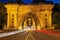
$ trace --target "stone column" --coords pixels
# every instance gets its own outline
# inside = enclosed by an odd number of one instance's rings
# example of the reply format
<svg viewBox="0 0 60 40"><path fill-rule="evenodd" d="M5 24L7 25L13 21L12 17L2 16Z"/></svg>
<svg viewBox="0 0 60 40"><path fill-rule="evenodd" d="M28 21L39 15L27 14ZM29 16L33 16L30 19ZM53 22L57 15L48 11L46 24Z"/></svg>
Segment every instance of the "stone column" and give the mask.
<svg viewBox="0 0 60 40"><path fill-rule="evenodd" d="M17 28L17 9L18 5L14 4L8 4L6 5L5 5L7 9L8 16L7 17L7 28L12 28L12 18L15 20L13 21L14 23L13 22L14 28ZM13 14L14 16L15 17L12 16Z"/></svg>

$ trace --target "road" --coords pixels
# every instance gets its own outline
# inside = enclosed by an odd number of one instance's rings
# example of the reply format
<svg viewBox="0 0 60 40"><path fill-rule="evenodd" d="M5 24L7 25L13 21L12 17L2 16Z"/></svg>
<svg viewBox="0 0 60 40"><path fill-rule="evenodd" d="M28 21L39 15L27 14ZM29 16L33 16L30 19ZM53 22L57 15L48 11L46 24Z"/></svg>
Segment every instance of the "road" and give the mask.
<svg viewBox="0 0 60 40"><path fill-rule="evenodd" d="M0 37L0 40L60 40L60 38L58 38L51 36L48 35L37 31L35 30L28 30L30 31L25 31L20 33L16 33L16 34L3 37Z"/></svg>

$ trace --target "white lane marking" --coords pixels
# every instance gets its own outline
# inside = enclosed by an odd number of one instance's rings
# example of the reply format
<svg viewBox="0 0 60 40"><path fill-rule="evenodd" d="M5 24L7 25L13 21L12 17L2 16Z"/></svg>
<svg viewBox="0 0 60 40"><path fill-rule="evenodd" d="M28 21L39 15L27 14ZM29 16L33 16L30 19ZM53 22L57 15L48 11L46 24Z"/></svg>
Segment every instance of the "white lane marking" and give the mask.
<svg viewBox="0 0 60 40"><path fill-rule="evenodd" d="M34 40L36 39L32 36L32 35L30 31L25 39L26 40L28 40L29 36Z"/></svg>

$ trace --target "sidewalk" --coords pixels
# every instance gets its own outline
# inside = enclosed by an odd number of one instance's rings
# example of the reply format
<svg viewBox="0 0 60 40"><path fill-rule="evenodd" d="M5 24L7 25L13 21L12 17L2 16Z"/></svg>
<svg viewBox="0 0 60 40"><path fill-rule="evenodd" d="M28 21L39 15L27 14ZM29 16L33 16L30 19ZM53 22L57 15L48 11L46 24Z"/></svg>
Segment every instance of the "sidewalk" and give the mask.
<svg viewBox="0 0 60 40"><path fill-rule="evenodd" d="M2 33L4 32L0 30L0 33Z"/></svg>
<svg viewBox="0 0 60 40"><path fill-rule="evenodd" d="M4 33L8 32L19 31L17 30L10 29L6 29L4 30L0 30L0 33Z"/></svg>

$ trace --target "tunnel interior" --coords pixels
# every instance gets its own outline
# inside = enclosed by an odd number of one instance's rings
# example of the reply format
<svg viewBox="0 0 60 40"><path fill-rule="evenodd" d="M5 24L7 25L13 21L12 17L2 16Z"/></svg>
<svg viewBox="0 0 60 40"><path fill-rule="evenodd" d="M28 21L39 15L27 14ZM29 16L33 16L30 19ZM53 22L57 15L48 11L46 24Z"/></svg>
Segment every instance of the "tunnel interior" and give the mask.
<svg viewBox="0 0 60 40"><path fill-rule="evenodd" d="M32 14L31 12L27 14L26 13L23 19L21 25L23 30L24 29L29 27L30 28L37 29L37 27L40 27L40 23L39 20L35 14Z"/></svg>

